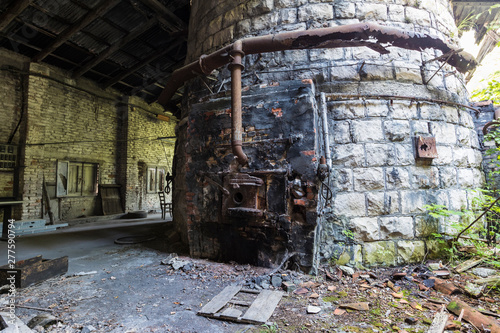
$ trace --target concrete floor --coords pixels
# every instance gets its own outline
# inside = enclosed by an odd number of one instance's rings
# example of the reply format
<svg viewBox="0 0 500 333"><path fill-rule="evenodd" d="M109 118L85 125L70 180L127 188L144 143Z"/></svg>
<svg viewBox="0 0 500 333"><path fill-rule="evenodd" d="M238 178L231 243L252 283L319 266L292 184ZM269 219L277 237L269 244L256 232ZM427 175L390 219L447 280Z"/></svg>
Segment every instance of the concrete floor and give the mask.
<svg viewBox="0 0 500 333"><path fill-rule="evenodd" d="M69 259L69 269L66 275L53 278L17 291L16 302L27 306L54 309L53 313L62 323L48 328L43 332L55 332L76 333L89 326L93 327L99 332L233 332L249 330L249 326L208 319L196 315L197 311L228 284L237 283L234 279L222 281L217 277L208 282L196 274L170 271L161 262L168 254L166 250L180 252L165 245L165 235L172 229L169 221L162 221L158 213L145 219L129 220L111 220L72 226L49 233L25 236L16 239L16 260L21 260L40 255L47 259L52 259L67 255ZM157 235L157 240L144 243L132 245L119 245L114 243L114 239L136 235ZM16 309L16 315L26 323L40 312L20 307ZM0 264L7 264L7 244L3 241L0 245ZM93 275L75 276L75 273L97 271Z"/></svg>
<svg viewBox="0 0 500 333"><path fill-rule="evenodd" d="M105 220L89 223L72 225L50 232L23 236L16 239L15 249L16 261L22 260L40 255L45 259L51 259L65 256L69 256L69 265L68 274L79 272L83 269L88 269L93 270L91 265L99 265L99 262L90 262L86 261L82 262L82 259L96 254L99 252L120 247L114 243L115 239L129 236L150 234L155 235L161 234L170 220L161 220L161 214L150 214L147 218L141 219L123 219ZM6 242L0 242L0 266L8 263Z"/></svg>

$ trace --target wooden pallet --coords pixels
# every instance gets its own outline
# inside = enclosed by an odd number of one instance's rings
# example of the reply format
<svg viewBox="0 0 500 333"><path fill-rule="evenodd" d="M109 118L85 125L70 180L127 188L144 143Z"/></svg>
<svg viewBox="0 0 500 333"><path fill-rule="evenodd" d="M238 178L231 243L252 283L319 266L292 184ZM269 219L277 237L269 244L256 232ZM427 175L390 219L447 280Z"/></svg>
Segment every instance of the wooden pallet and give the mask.
<svg viewBox="0 0 500 333"><path fill-rule="evenodd" d="M228 286L222 292L217 295L198 312L199 315L216 319L227 320L243 323L258 324L265 324L270 318L282 297L283 293L279 291L263 290L259 291L255 290L242 289L242 286Z"/></svg>

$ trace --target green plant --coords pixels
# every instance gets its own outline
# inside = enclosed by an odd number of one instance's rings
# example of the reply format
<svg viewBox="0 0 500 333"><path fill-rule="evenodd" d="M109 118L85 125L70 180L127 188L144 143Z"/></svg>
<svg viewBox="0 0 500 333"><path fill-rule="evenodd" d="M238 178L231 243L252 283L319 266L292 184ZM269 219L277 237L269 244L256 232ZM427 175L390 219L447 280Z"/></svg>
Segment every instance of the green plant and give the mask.
<svg viewBox="0 0 500 333"><path fill-rule="evenodd" d="M274 333L278 332L278 325L276 323L272 323L270 324L264 324L262 325L263 329L259 331L262 333Z"/></svg>
<svg viewBox="0 0 500 333"><path fill-rule="evenodd" d="M491 223L496 223L499 215L500 217L500 206L496 205L496 198L489 195L491 191L484 189L470 191L473 196L472 205L470 210L462 209L461 211L449 210L446 206L434 204L424 206L430 216L437 219L443 219L444 224L448 226L445 232L431 233L439 243L443 245L443 250L448 253L448 261L453 262L458 259L458 247L461 245L468 245L474 247L478 255L485 257L487 262L497 267L500 267L500 261L492 254L495 252L488 248L488 240L496 240L498 234L498 230L489 230L485 227ZM483 214L484 218L476 217L477 213L488 210L491 214Z"/></svg>
<svg viewBox="0 0 500 333"><path fill-rule="evenodd" d="M342 232L342 234L348 238L348 239L353 240L354 240L354 232L351 230L347 229L343 229Z"/></svg>

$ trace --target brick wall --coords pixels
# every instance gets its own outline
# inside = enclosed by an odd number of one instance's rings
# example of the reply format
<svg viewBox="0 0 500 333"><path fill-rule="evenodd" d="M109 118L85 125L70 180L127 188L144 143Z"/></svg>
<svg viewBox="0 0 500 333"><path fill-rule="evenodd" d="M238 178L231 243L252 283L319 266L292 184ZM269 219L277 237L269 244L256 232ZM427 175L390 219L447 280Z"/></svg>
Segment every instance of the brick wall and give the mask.
<svg viewBox="0 0 500 333"><path fill-rule="evenodd" d="M19 145L22 128L18 125L21 117L22 109L22 81L24 66L23 61L9 53L0 51L0 84L2 87L0 102L0 123L4 125L0 127L0 144L8 144ZM14 171L0 171L0 197L12 197L15 195L14 190Z"/></svg>
<svg viewBox="0 0 500 333"><path fill-rule="evenodd" d="M122 199L127 211L143 209L160 211L157 193L146 194L145 175L136 171L140 163L147 165L164 166L170 172L174 140L162 143L157 137L172 136L177 120L172 116L168 122L156 119L157 114L163 114L162 108L157 105L148 105L137 97L125 98L112 89L104 91L91 81L84 79L74 81L67 72L42 64L29 64L29 60L2 49L0 77L4 95L0 102L5 112L1 112L0 140L5 144L13 132L20 118L22 105L21 78L26 79L26 113L19 129L13 138L13 143L20 145L20 194L24 203L16 215L16 219L41 218L43 209L42 190L44 177L50 191L57 183L56 173L58 161L97 163L99 184L119 184L123 186ZM101 215L101 208L99 196L88 195L84 196L62 196L51 200L58 221L84 216ZM15 183L13 173L0 172L0 196L12 196Z"/></svg>
<svg viewBox="0 0 500 333"><path fill-rule="evenodd" d="M146 191L147 182L146 179L146 168L151 167L156 167L161 168L172 174L172 165L175 139L169 139L160 140L157 138L175 136L174 130L176 123L176 119L170 116L168 121L158 119L150 112L162 114L164 109L158 105L149 106L137 97L132 97L129 101L128 115L127 170L127 179L139 181L132 181L127 183L127 189L126 210L160 210L157 191L151 192ZM172 192L166 198L167 202L171 202L171 198Z"/></svg>
<svg viewBox="0 0 500 333"><path fill-rule="evenodd" d="M56 183L56 175L57 161L99 163L99 183L104 184L115 184L116 174L116 146L115 141L119 138L118 119L115 106L117 97L116 93L105 92L88 82L74 82L62 71L42 65L31 64L29 82L27 131L25 152L23 198L25 202L23 216L32 218L41 216L42 204L42 188L43 176L48 183ZM59 217L63 220L84 216L92 216L98 214L98 201L96 196L69 197L59 199Z"/></svg>

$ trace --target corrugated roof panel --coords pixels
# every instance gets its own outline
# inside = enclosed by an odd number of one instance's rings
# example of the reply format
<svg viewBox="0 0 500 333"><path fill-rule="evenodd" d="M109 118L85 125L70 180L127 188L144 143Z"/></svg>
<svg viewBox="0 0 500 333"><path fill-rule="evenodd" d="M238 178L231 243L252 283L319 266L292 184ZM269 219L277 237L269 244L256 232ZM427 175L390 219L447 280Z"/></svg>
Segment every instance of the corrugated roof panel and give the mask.
<svg viewBox="0 0 500 333"><path fill-rule="evenodd" d="M115 27L106 20L101 19L97 19L93 21L93 22L83 29L83 31L88 32L93 35L105 41L110 45L115 43L122 38L128 34L128 31L123 31Z"/></svg>
<svg viewBox="0 0 500 333"><path fill-rule="evenodd" d="M140 59L146 58L147 57L153 53L155 53L157 50L154 48L149 47L147 44L143 43L140 39L137 39L132 41L123 47L122 48L123 51L128 53Z"/></svg>
<svg viewBox="0 0 500 333"><path fill-rule="evenodd" d="M62 18L66 21L71 23L75 23L85 15L88 11L75 4L70 1L66 0L62 1L46 0L37 0L36 4L44 8L48 11L50 15L57 16Z"/></svg>
<svg viewBox="0 0 500 333"><path fill-rule="evenodd" d="M110 46L106 43L102 42L93 38L87 34L82 31L79 32L75 33L70 39L72 42L88 50L94 54L98 54L103 51Z"/></svg>
<svg viewBox="0 0 500 333"><path fill-rule="evenodd" d="M66 29L68 25L53 18L49 15L45 13L41 12L33 7L28 7L18 16L22 21L27 22L56 35L60 33Z"/></svg>
<svg viewBox="0 0 500 333"><path fill-rule="evenodd" d="M116 52L108 58L109 60L114 62L125 68L129 68L136 64L137 60L124 52L120 51Z"/></svg>
<svg viewBox="0 0 500 333"><path fill-rule="evenodd" d="M118 5L111 9L105 16L108 20L127 31L130 31L139 26L143 24L149 18L144 15L136 11L132 5L127 1L123 1ZM148 16L153 16L154 12L147 12Z"/></svg>

